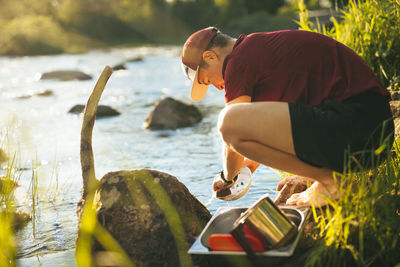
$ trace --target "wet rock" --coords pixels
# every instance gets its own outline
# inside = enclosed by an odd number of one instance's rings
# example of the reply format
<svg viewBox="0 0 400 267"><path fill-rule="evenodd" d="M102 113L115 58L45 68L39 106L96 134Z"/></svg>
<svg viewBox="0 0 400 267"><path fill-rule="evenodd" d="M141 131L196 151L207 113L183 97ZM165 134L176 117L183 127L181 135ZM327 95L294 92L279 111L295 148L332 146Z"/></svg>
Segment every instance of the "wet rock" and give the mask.
<svg viewBox="0 0 400 267"><path fill-rule="evenodd" d="M114 71L123 70L127 70L127 67L123 64L125 63L122 63L118 64L112 67L112 68Z"/></svg>
<svg viewBox="0 0 400 267"><path fill-rule="evenodd" d="M192 266L191 258L187 252L190 246L195 240L211 217L210 213L204 205L199 202L177 178L166 173L153 170L143 169L139 170L109 172L100 180L100 187L96 192L95 199L97 206L97 212L98 220L102 225L118 242L137 266ZM97 243L93 246L95 251L102 251L101 245Z"/></svg>
<svg viewBox="0 0 400 267"><path fill-rule="evenodd" d="M54 95L53 91L49 90L45 90L36 94L33 95L35 96L50 96Z"/></svg>
<svg viewBox="0 0 400 267"><path fill-rule="evenodd" d="M52 79L64 81L79 80L89 80L93 78L89 75L80 71L72 70L59 70L57 71L46 72L42 74L40 79L43 80Z"/></svg>
<svg viewBox="0 0 400 267"><path fill-rule="evenodd" d="M96 118L108 117L113 116L117 116L121 114L120 112L111 107L104 105L99 105L97 110L96 113ZM85 108L85 105L83 105L79 104L74 106L67 112L70 113L79 114L83 112Z"/></svg>
<svg viewBox="0 0 400 267"><path fill-rule="evenodd" d="M35 97L43 97L52 96L54 95L53 91L49 90L45 90L40 92L27 95L23 95L16 98L21 99L27 99Z"/></svg>
<svg viewBox="0 0 400 267"><path fill-rule="evenodd" d="M126 61L128 62L140 62L144 60L142 56L137 56L132 58L131 58Z"/></svg>
<svg viewBox="0 0 400 267"><path fill-rule="evenodd" d="M201 121L202 120L202 116L199 110L193 105L184 103L176 100L172 98L168 97L159 101L155 104L153 109L146 119L145 124L145 128L153 130L170 129L175 129L179 128L192 126Z"/></svg>

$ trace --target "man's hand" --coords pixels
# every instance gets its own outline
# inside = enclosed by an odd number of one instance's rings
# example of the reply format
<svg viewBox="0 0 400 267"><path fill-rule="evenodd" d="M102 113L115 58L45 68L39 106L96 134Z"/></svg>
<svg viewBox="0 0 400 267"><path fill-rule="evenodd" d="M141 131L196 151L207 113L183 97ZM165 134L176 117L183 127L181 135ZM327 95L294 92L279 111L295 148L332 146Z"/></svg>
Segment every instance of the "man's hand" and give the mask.
<svg viewBox="0 0 400 267"><path fill-rule="evenodd" d="M279 191L279 192L274 201L275 205L285 205L286 201L295 193L299 193L305 191L309 185L313 183L315 181L314 180L307 178L295 175L291 176L288 176L278 183L277 187L277 191Z"/></svg>
<svg viewBox="0 0 400 267"><path fill-rule="evenodd" d="M280 191L283 187L285 184L292 185L302 185L306 186L311 185L314 181L312 179L296 175L292 175L292 176L285 177L284 179L277 184L277 191Z"/></svg>
<svg viewBox="0 0 400 267"><path fill-rule="evenodd" d="M222 177L222 172L221 172L214 177L213 188L214 191L218 191L232 187L234 183L234 179L231 181L227 182L226 183Z"/></svg>

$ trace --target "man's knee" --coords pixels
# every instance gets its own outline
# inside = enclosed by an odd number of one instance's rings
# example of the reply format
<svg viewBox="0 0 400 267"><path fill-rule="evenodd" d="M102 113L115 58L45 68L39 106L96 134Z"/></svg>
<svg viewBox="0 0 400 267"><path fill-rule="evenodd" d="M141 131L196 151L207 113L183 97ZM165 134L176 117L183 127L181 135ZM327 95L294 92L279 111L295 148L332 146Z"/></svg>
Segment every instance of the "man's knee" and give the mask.
<svg viewBox="0 0 400 267"><path fill-rule="evenodd" d="M226 107L220 112L218 122L218 129L221 136L225 143L232 144L236 143L239 139L238 134L238 126L240 125L241 115L242 113L240 112L241 108L239 104L233 104L235 105L230 105Z"/></svg>

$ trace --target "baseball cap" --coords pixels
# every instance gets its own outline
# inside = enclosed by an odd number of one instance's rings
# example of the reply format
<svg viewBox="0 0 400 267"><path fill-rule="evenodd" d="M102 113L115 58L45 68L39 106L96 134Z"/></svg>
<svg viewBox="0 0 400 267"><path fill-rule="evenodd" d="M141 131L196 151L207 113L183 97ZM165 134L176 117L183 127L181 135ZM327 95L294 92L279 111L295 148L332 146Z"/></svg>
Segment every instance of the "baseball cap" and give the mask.
<svg viewBox="0 0 400 267"><path fill-rule="evenodd" d="M198 80L198 73L199 67L202 61L203 52L204 52L211 41L216 35L218 30L214 27L209 27L198 31L192 34L187 40L184 45L181 58L183 71L188 78L193 81L191 92L191 99L194 101L199 101L204 98L209 86L204 84L200 84Z"/></svg>

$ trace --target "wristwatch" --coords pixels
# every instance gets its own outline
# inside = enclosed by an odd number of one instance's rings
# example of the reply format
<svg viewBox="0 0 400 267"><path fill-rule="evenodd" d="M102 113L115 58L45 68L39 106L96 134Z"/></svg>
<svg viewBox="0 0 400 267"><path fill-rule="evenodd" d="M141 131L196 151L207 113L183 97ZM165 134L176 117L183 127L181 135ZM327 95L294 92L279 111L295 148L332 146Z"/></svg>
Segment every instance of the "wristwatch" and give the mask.
<svg viewBox="0 0 400 267"><path fill-rule="evenodd" d="M237 175L231 180L226 180L224 176L224 172L222 170L220 173L220 177L227 185L231 185L231 184L235 183L238 178L238 175Z"/></svg>

